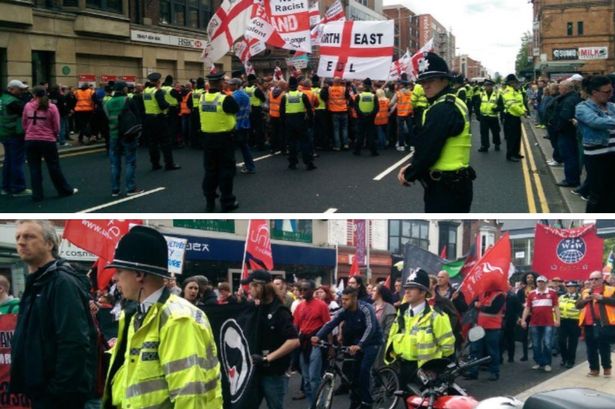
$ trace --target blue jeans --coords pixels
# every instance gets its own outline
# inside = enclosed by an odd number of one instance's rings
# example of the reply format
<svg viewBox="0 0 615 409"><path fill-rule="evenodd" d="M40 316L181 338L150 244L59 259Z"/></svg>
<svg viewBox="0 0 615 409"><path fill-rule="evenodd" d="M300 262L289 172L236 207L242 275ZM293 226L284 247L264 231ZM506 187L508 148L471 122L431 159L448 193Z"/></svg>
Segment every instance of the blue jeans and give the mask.
<svg viewBox="0 0 615 409"><path fill-rule="evenodd" d="M136 138L129 142L119 138L110 138L110 144L109 155L111 167L111 178L112 192L118 194L121 189L121 180L122 157L124 155L125 159L126 168L125 172L125 179L126 191L129 192L135 190L136 186L135 178L136 168L136 152L138 141Z"/></svg>
<svg viewBox="0 0 615 409"><path fill-rule="evenodd" d="M564 173L566 182L576 185L580 184L580 179L581 169L579 163L579 154L577 142L575 137L560 134L557 139L558 149L564 164Z"/></svg>
<svg viewBox="0 0 615 409"><path fill-rule="evenodd" d="M69 130L69 128L68 117L64 116L63 115L60 119L60 132L58 136L58 143L62 145L66 142L67 137Z"/></svg>
<svg viewBox="0 0 615 409"><path fill-rule="evenodd" d="M264 396L269 409L284 409L284 398L287 392L289 379L285 373L284 375L274 376L273 375L267 376L262 376L260 380L259 395L255 402L255 406L256 408L260 407L261 402Z"/></svg>
<svg viewBox="0 0 615 409"><path fill-rule="evenodd" d="M332 119L334 135L334 147L339 149L343 145L348 145L348 112L333 112L332 115ZM340 142L340 140L340 129L342 138Z"/></svg>
<svg viewBox="0 0 615 409"><path fill-rule="evenodd" d="M237 143L241 151L245 167L250 171L255 171L255 164L248 143L248 138L250 130L248 129L237 129L235 132Z"/></svg>
<svg viewBox="0 0 615 409"><path fill-rule="evenodd" d="M25 142L23 137L9 136L3 143L5 153L4 158L4 165L2 171L2 190L3 190L9 193L18 193L26 189L26 185L24 169L25 163Z"/></svg>
<svg viewBox="0 0 615 409"><path fill-rule="evenodd" d="M382 149L385 148L387 140L387 129L388 125L384 124L386 125L378 125L376 126L377 130L378 140L378 148Z"/></svg>
<svg viewBox="0 0 615 409"><path fill-rule="evenodd" d="M413 132L412 117L410 114L409 116L403 117L397 116L398 136L398 145L403 147L405 145L411 145L412 147L415 143L413 136Z"/></svg>
<svg viewBox="0 0 615 409"><path fill-rule="evenodd" d="M480 359L483 355L484 350L491 358L489 371L494 375L499 375L500 357L500 344L501 330L497 329L485 329L485 337L480 340L470 344L470 352L473 359ZM469 375L474 376L478 376L479 367L475 366L468 371Z"/></svg>
<svg viewBox="0 0 615 409"><path fill-rule="evenodd" d="M303 391L307 397L310 404L313 402L321 381L322 371L322 360L321 349L314 347L311 352L307 360L305 354L301 350L300 359L300 364L304 387Z"/></svg>
<svg viewBox="0 0 615 409"><path fill-rule="evenodd" d="M180 115L181 125L181 131L182 139L178 142L185 143L190 140L191 131L192 125L192 119L190 115L182 115L181 117Z"/></svg>
<svg viewBox="0 0 615 409"><path fill-rule="evenodd" d="M552 350L553 326L530 326L530 334L533 345L533 355L535 363L543 367L546 365L551 365L552 355Z"/></svg>

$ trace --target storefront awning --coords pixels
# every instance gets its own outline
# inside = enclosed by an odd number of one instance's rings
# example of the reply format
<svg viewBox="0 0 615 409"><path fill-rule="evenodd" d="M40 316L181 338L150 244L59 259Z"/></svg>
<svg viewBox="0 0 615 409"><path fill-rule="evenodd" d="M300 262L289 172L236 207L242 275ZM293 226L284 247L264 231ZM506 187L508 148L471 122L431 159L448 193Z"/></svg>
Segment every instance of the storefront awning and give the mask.
<svg viewBox="0 0 615 409"><path fill-rule="evenodd" d="M542 71L546 73L557 72L578 72L585 63L584 62L564 61L547 61L549 62L542 63L539 68Z"/></svg>

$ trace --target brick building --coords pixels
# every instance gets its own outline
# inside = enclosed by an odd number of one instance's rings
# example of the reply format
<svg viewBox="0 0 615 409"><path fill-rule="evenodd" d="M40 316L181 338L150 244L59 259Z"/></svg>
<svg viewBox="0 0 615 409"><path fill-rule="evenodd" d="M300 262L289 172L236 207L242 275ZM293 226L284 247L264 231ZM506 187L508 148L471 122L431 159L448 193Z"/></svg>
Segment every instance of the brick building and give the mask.
<svg viewBox="0 0 615 409"><path fill-rule="evenodd" d="M586 1L556 0L533 0L534 14L534 41L532 53L535 69L542 74L555 78L567 77L576 72L583 74L605 74L615 71L614 47L613 38L615 34L615 23L613 18L615 11L615 0L592 0Z"/></svg>
<svg viewBox="0 0 615 409"><path fill-rule="evenodd" d="M487 71L480 61L475 60L465 54L454 57L453 61L452 70L458 73L463 74L466 78L470 79L480 77L488 77Z"/></svg>
<svg viewBox="0 0 615 409"><path fill-rule="evenodd" d="M402 55L406 52L407 48L413 52L419 49L418 40L418 31L416 15L413 11L402 5L391 5L383 7L383 14L389 19L395 21L395 52L398 57Z"/></svg>
<svg viewBox="0 0 615 409"><path fill-rule="evenodd" d="M4 86L9 78L16 78L35 84L44 81L69 85L76 85L81 75L88 75L99 83L103 77L126 77L140 82L151 72L158 71L164 75L171 74L176 79L182 81L204 75L206 69L201 59L202 44L205 38L204 31L212 13L219 4L221 0L171 0L151 1L129 0L1 0L0 5L0 81ZM221 64L225 70L230 70L230 57L225 57Z"/></svg>
<svg viewBox="0 0 615 409"><path fill-rule="evenodd" d="M434 51L445 59L451 67L455 55L456 45L455 36L449 31L430 14L421 14L416 18L417 22L418 40L417 44L419 49L432 38L434 39Z"/></svg>

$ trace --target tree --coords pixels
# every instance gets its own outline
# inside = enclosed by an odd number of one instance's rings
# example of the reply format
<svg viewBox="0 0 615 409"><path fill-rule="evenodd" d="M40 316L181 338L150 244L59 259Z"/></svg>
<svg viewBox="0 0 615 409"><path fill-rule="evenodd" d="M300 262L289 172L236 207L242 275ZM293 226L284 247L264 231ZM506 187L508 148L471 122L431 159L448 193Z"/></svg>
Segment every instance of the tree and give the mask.
<svg viewBox="0 0 615 409"><path fill-rule="evenodd" d="M522 36L521 41L521 47L518 53L516 58L515 69L517 73L525 71L533 71L533 59L530 54L530 50L532 42L532 34L528 31Z"/></svg>
<svg viewBox="0 0 615 409"><path fill-rule="evenodd" d="M607 238L604 240L603 255L603 265L606 265L607 263L610 252L613 251L615 252L615 238Z"/></svg>

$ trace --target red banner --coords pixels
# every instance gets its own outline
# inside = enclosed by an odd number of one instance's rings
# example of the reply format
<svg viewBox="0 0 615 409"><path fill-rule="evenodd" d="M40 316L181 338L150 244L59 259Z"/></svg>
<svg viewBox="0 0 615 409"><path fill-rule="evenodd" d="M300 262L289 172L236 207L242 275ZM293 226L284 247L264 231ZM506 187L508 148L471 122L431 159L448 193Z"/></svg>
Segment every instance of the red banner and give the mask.
<svg viewBox="0 0 615 409"><path fill-rule="evenodd" d="M596 235L596 228L594 224L572 229L561 229L549 227L542 224L537 224L535 233L534 254L532 267L534 271L549 278L558 276L564 280L577 280L586 279L592 271L602 271L603 240Z"/></svg>
<svg viewBox="0 0 615 409"><path fill-rule="evenodd" d="M358 258L355 253L349 272L349 277L360 275L360 271L358 263Z"/></svg>
<svg viewBox="0 0 615 409"><path fill-rule="evenodd" d="M11 350L11 341L16 327L17 319L17 315L13 314L4 314L0 316L0 408L7 409L23 409L31 407L29 399L24 394L11 394L8 390L10 382Z"/></svg>
<svg viewBox="0 0 615 409"><path fill-rule="evenodd" d="M508 288L508 274L511 263L511 247L509 234L505 233L496 244L487 251L483 257L479 260L465 277L460 287L465 299L468 304L480 295L488 291L494 291L496 290L506 292Z"/></svg>
<svg viewBox="0 0 615 409"><path fill-rule="evenodd" d="M250 265L253 270L257 267L269 270L273 269L273 263L270 238L269 224L269 220L251 220L249 224L248 234L246 242L246 260Z"/></svg>

